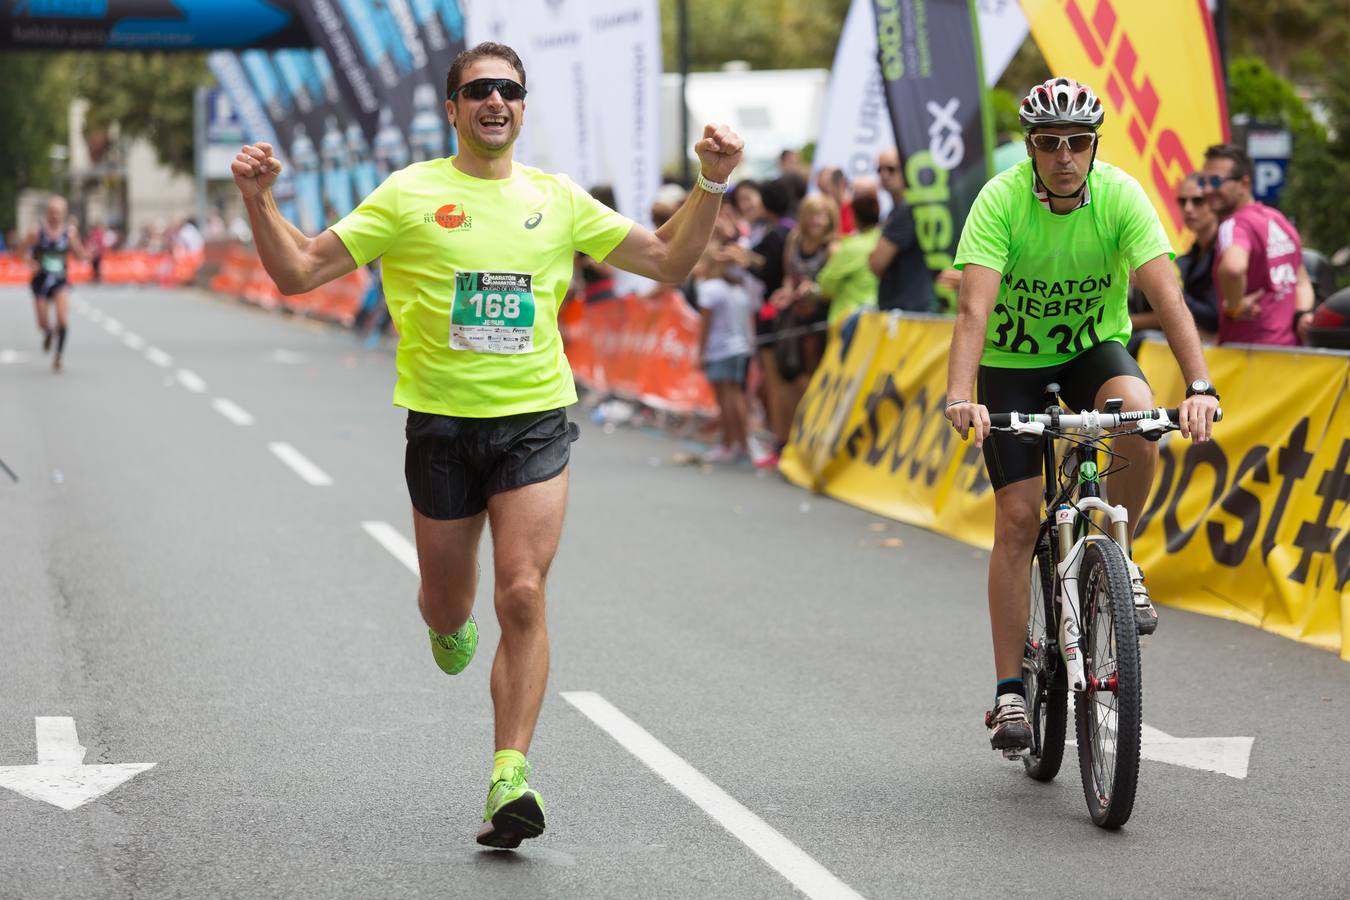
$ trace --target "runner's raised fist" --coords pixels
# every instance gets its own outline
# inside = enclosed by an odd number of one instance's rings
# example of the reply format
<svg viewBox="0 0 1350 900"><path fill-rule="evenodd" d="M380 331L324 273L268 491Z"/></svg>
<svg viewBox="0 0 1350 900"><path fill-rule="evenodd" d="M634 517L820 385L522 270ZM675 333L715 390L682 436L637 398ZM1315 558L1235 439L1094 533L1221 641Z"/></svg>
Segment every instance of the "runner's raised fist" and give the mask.
<svg viewBox="0 0 1350 900"><path fill-rule="evenodd" d="M744 147L742 140L728 126L708 124L704 129L703 137L693 146L700 161L703 175L706 180L722 183L727 182L732 172L741 161Z"/></svg>
<svg viewBox="0 0 1350 900"><path fill-rule="evenodd" d="M282 169L281 163L272 156L272 146L268 142L243 146L231 164L231 172L235 182L245 200L250 199L271 188Z"/></svg>

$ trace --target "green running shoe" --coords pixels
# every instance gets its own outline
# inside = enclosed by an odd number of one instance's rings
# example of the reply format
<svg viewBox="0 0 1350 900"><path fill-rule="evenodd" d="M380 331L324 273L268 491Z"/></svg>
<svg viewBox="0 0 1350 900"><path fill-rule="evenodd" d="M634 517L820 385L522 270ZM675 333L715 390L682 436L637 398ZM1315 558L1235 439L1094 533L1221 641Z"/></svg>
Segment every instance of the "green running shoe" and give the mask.
<svg viewBox="0 0 1350 900"><path fill-rule="evenodd" d="M537 791L529 787L527 780L532 772L527 764L522 767L509 768L502 771L502 777L491 784L485 808L484 823L477 836L478 844L501 849L515 849L523 839L538 837L545 829L544 803Z"/></svg>
<svg viewBox="0 0 1350 900"><path fill-rule="evenodd" d="M474 656L478 641L478 630L472 614L465 624L452 635L440 635L428 628L432 651L436 664L447 674L454 675L465 669Z"/></svg>

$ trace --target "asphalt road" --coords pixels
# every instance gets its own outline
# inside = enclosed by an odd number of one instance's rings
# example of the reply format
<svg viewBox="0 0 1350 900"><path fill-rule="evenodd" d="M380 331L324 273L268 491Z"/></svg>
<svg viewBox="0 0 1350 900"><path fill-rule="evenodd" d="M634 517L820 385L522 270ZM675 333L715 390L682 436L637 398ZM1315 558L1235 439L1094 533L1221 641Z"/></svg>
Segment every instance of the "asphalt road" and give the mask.
<svg viewBox="0 0 1350 900"><path fill-rule="evenodd" d="M531 759L550 814L549 831L514 854L475 845L492 750L487 678L497 634L489 597L480 598L481 658L454 680L434 667L415 604L416 578L362 523L382 523L411 539L390 348L366 350L349 333L186 291L80 287L62 375L40 354L27 292L0 288L0 456L19 480L0 475L0 768L35 764L37 717L72 717L88 764L154 763L154 767L72 811L0 789L0 897L561 897L574 898L864 896L1346 897L1350 871L1350 667L1332 655L1246 627L1165 608L1144 653L1145 723L1177 738L1253 737L1246 778L1146 760L1133 819L1115 834L1090 824L1072 755L1055 783L1037 784L989 749L981 723L993 684L983 589L986 553L798 490L770 474L672 465L679 442L637 430L585 427L575 448L568 525L550 584L553 672ZM562 694L593 693L661 745L714 812L700 807ZM269 446L290 445L331 481L312 485Z"/></svg>

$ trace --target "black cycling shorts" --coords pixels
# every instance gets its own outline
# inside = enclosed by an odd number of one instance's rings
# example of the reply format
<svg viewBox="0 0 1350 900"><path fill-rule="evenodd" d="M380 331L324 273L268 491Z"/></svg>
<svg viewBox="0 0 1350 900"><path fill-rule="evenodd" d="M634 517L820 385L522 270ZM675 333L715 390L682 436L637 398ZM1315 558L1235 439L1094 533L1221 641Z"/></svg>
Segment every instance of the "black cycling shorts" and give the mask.
<svg viewBox="0 0 1350 900"><path fill-rule="evenodd" d="M1022 412L1027 413L1039 412L1046 407L1045 386L1052 382L1061 385L1060 395L1063 404L1074 412L1095 409L1097 392L1111 378L1128 375L1147 381L1135 360L1119 342L1108 340L1091 348L1068 362L1056 366L1022 369L981 366L978 375L978 401L992 413ZM989 478L995 490L1017 481L1043 476L1041 442L1029 443L1010 433L994 431L984 443L983 452Z"/></svg>
<svg viewBox="0 0 1350 900"><path fill-rule="evenodd" d="M50 298L61 289L67 286L68 282L65 276L46 272L39 272L33 276L30 285L35 299L46 300Z"/></svg>
<svg viewBox="0 0 1350 900"><path fill-rule="evenodd" d="M405 476L413 508L430 519L447 520L471 517L486 510L488 498L497 493L549 480L561 474L570 459L570 444L580 435L576 425L569 422L564 409L494 418L468 418L409 411L406 428Z"/></svg>

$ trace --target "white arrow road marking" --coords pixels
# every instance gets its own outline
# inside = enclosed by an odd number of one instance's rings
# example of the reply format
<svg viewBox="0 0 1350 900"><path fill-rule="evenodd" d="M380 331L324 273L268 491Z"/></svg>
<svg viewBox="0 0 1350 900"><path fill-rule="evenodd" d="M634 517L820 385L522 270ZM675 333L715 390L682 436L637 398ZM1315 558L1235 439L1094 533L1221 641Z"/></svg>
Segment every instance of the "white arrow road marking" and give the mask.
<svg viewBox="0 0 1350 900"><path fill-rule="evenodd" d="M17 364L25 362L28 358L28 354L7 348L5 349L0 349L0 364Z"/></svg>
<svg viewBox="0 0 1350 900"><path fill-rule="evenodd" d="M206 390L207 385L200 377L190 370L180 369L177 374L178 381L191 392L200 393Z"/></svg>
<svg viewBox="0 0 1350 900"><path fill-rule="evenodd" d="M163 367L171 366L173 361L171 356L164 351L156 347L150 346L145 352L145 357L154 364Z"/></svg>
<svg viewBox="0 0 1350 900"><path fill-rule="evenodd" d="M26 766L0 766L0 786L35 800L46 802L67 810L72 810L112 790L141 772L153 767L156 763L136 763L101 765L83 765L86 748L79 744L74 719L69 717L36 717L35 722L38 764Z"/></svg>
<svg viewBox="0 0 1350 900"><path fill-rule="evenodd" d="M862 897L802 850L725 792L599 695L591 692L564 692L560 695L578 709L631 753L688 798L807 896L813 898L858 898Z"/></svg>
<svg viewBox="0 0 1350 900"><path fill-rule="evenodd" d="M1254 737L1181 738L1171 736L1144 723L1141 729L1141 757L1152 761L1220 774L1241 780L1247 777L1250 754L1254 743ZM1076 747L1076 741L1070 738L1066 743Z"/></svg>
<svg viewBox="0 0 1350 900"><path fill-rule="evenodd" d="M364 521L361 526L366 532L415 575L420 575L420 570L416 550L413 544L387 522L379 521Z"/></svg>
<svg viewBox="0 0 1350 900"><path fill-rule="evenodd" d="M117 335L123 333L123 325L118 321L110 317L105 319L104 324L105 330L112 335Z"/></svg>
<svg viewBox="0 0 1350 900"><path fill-rule="evenodd" d="M249 413L231 401L225 398L215 398L212 405L219 413L237 425L248 426L254 424L254 417Z"/></svg>
<svg viewBox="0 0 1350 900"><path fill-rule="evenodd" d="M137 351L142 350L145 346L145 340L140 336L131 332L125 332L122 338L125 345L130 348Z"/></svg>
<svg viewBox="0 0 1350 900"><path fill-rule="evenodd" d="M1238 779L1247 778L1249 759L1254 741L1253 737L1176 738L1146 724L1142 728L1142 741L1141 756L1151 760L1225 775Z"/></svg>
<svg viewBox="0 0 1350 900"><path fill-rule="evenodd" d="M268 444L269 450L289 467L306 482L314 486L330 486L333 479L291 445L284 442L273 442Z"/></svg>

